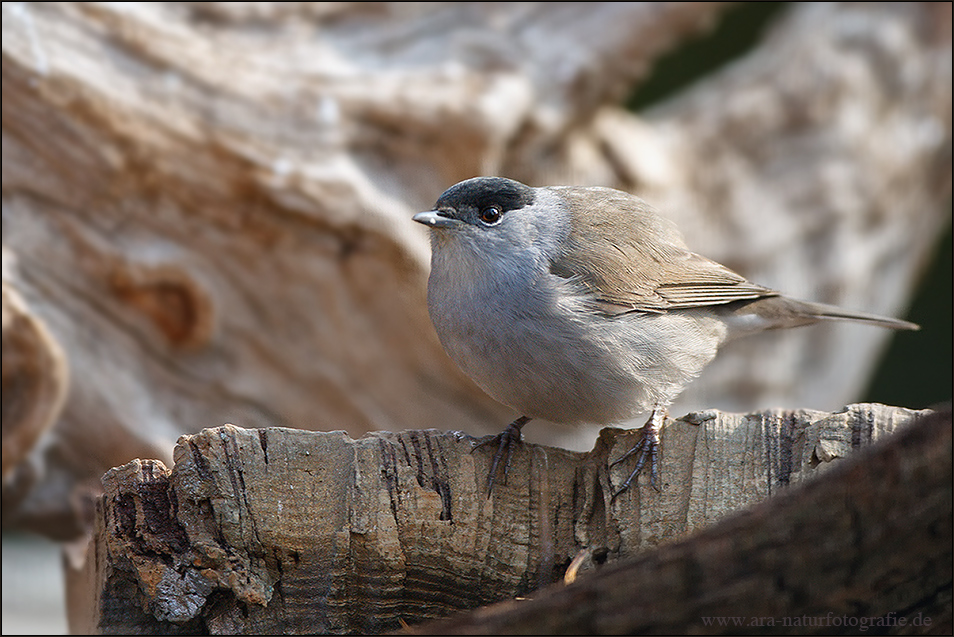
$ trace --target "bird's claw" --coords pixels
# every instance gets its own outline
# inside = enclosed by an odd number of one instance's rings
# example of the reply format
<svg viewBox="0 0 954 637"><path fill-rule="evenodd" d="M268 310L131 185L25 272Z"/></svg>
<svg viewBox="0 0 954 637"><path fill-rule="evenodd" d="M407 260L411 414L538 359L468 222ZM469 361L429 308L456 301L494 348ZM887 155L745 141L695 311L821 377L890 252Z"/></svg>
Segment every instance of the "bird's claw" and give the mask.
<svg viewBox="0 0 954 637"><path fill-rule="evenodd" d="M504 465L502 484L506 484L506 480L512 457L514 448L522 442L521 427L531 419L527 417L520 417L511 423L500 433L478 443L472 448L471 453L484 446L496 444L497 446L487 478L486 490L489 498L496 480L496 476L501 459L506 455L506 461Z"/></svg>
<svg viewBox="0 0 954 637"><path fill-rule="evenodd" d="M643 469L648 459L650 467L650 484L656 491L660 491L658 484L658 458L660 437L659 432L661 421L665 418L664 414L658 415L655 411L650 419L640 430L642 434L638 443L631 448L622 456L610 464L610 469L631 456L637 455L636 463L632 471L619 489L614 492L611 498L613 500L627 490Z"/></svg>

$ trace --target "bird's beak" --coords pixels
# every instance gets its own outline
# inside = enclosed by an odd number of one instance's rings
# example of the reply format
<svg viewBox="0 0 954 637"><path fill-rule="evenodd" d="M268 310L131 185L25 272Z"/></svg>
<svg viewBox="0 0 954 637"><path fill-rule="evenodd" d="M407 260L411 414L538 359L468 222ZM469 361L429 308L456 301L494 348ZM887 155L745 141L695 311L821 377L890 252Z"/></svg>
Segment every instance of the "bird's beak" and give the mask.
<svg viewBox="0 0 954 637"><path fill-rule="evenodd" d="M415 221L433 228L447 228L454 227L460 224L460 220L447 216L436 210L417 213L411 218Z"/></svg>

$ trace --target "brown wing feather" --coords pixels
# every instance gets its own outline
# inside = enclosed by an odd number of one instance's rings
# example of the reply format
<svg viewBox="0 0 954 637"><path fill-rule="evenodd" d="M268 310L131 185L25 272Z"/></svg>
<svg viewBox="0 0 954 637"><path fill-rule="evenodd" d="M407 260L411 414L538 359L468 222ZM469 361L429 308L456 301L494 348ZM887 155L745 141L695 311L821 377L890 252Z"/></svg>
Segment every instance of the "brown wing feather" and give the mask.
<svg viewBox="0 0 954 637"><path fill-rule="evenodd" d="M625 311L663 312L671 309L718 305L779 295L776 291L748 282L744 277L713 261L689 251L674 224L656 213L649 205L636 197L611 189L590 189L584 204L578 190L568 187L559 189L568 202L574 219L566 250L551 266L551 271L559 276L576 279L593 292L596 304L615 306ZM581 215L585 205L587 215Z"/></svg>

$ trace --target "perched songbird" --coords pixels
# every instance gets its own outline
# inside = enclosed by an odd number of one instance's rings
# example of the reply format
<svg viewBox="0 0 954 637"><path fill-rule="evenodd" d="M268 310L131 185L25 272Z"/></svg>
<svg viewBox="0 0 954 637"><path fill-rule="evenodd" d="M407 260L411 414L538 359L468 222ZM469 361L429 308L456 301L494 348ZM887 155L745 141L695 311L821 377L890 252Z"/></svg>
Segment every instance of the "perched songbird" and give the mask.
<svg viewBox="0 0 954 637"><path fill-rule="evenodd" d="M852 320L895 329L918 329L911 323L788 298L778 292L750 282L728 268L688 250L676 226L635 195L603 187L532 187L500 177L481 177L459 182L441 195L432 211L418 213L413 219L431 228L432 261L428 285L428 310L442 345L453 360L489 395L523 414L494 439L498 445L487 484L492 489L499 462L506 453L505 473L522 426L535 417L559 423L616 423L650 411L640 442L615 463L636 454L635 468L615 494L624 491L649 459L652 485L656 485L659 432L667 407L729 339L767 329L795 327L827 320Z"/></svg>

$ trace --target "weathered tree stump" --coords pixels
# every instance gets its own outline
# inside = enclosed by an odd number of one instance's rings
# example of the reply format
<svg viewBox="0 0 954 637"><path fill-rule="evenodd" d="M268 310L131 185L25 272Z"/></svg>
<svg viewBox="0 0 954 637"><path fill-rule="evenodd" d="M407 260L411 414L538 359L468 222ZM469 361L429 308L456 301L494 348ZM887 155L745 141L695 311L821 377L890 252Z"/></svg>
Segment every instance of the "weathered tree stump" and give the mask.
<svg viewBox="0 0 954 637"><path fill-rule="evenodd" d="M823 477L740 513L689 538L615 565L569 587L552 587L526 602L510 602L406 631L418 634L820 634L952 634L952 612L952 419L949 405L944 412L933 414L876 447L835 466Z"/></svg>
<svg viewBox="0 0 954 637"><path fill-rule="evenodd" d="M620 625L667 631L701 607L711 615L766 593L763 611L838 609L849 612L898 610L897 585L929 557L935 566L921 574L926 585L951 568L938 553L945 537L950 558L950 412L943 416L875 405L855 405L836 413L774 410L743 415L704 411L668 423L663 437L660 491L641 483L614 499L610 495L627 474L626 466L607 467L633 444L634 431L606 428L592 452L578 453L530 444L519 447L507 478L488 498L484 488L491 452L473 451L472 437L433 430L373 434L354 441L342 432L318 433L279 428L248 430L227 425L180 438L171 470L159 462L138 460L107 472L84 565L68 573L70 628L77 632L142 633L363 633L384 631L527 594L564 578L586 559L575 583L549 608L550 619L507 624L510 611L494 617L485 630L507 632L615 632ZM874 460L831 462L904 426ZM857 587L839 606L815 594L814 585L826 591L836 585ZM785 497L713 526L728 515L780 493ZM621 619L629 592L639 597L639 613ZM590 577L619 594L591 598ZM480 630L481 616L451 626ZM604 566L642 555L640 566ZM825 468L826 474L803 489L795 486ZM950 602L939 590L931 613ZM691 557L697 573L683 571ZM890 548L898 546L898 555L886 561ZM633 569L650 569L642 580ZM793 571L775 571L791 562Z"/></svg>

